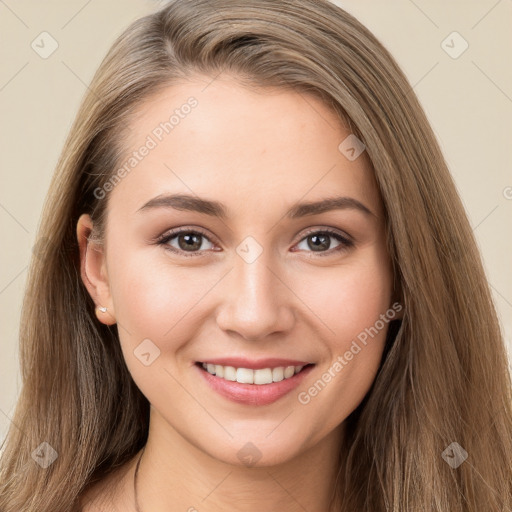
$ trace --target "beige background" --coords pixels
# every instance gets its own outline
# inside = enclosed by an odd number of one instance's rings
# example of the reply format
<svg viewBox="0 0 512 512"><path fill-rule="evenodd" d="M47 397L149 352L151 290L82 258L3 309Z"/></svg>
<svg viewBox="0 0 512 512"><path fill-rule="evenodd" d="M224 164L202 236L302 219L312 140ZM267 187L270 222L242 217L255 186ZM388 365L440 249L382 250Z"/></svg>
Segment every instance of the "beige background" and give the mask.
<svg viewBox="0 0 512 512"><path fill-rule="evenodd" d="M435 0L350 1L336 2L362 21L390 50L404 70L420 99L439 139L463 200L480 246L509 349L512 355L512 276L510 271L512 247L512 184L510 138L512 131L512 31L510 27L512 4L511 0ZM0 291L1 333L0 384L0 441L5 436L21 384L18 362L18 322L27 269L44 199L52 173L82 96L109 46L129 23L159 6L158 2L130 0L104 2L88 0L56 1L0 0L0 43L1 173L0 201L1 251ZM41 58L30 46L44 30L58 42L58 49L46 59ZM445 52L441 43L455 30L470 46L456 60ZM463 48L464 41L457 36L450 36L445 43L452 54Z"/></svg>

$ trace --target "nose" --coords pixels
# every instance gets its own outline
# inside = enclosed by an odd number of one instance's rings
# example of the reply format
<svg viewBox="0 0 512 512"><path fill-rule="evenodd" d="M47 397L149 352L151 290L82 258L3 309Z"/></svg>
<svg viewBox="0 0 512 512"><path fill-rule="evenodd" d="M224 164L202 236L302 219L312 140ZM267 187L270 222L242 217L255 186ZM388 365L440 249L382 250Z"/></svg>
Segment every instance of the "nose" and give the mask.
<svg viewBox="0 0 512 512"><path fill-rule="evenodd" d="M217 325L226 332L236 333L247 340L254 341L264 339L274 333L283 334L291 329L295 320L293 305L293 293L284 281L283 277L270 267L270 262L266 255L268 251L264 251L257 260L250 263L246 262L243 258L236 256L234 267L225 280L222 289L218 291L222 298L221 303L217 311Z"/></svg>

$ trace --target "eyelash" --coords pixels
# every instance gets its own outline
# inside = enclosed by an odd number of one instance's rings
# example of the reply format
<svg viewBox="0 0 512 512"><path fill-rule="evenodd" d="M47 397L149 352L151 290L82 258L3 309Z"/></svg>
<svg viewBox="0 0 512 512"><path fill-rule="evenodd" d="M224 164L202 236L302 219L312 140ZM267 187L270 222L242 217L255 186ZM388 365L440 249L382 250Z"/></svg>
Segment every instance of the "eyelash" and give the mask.
<svg viewBox="0 0 512 512"><path fill-rule="evenodd" d="M212 243L213 243L205 232L198 229L181 229L172 230L159 237L156 241L156 244L166 246L165 249L177 254L181 254L185 257L193 257L202 256L201 251L189 252L174 248L168 244L169 241L181 234L193 234L202 236ZM320 230L315 229L306 232L299 242L300 243L309 236L313 234L326 234L331 236L341 243L336 248L321 252L315 254L321 257L331 255L336 252L341 252L349 249L354 246L354 242L341 235L336 231L335 231L328 228ZM305 251L308 252L315 252L313 251Z"/></svg>

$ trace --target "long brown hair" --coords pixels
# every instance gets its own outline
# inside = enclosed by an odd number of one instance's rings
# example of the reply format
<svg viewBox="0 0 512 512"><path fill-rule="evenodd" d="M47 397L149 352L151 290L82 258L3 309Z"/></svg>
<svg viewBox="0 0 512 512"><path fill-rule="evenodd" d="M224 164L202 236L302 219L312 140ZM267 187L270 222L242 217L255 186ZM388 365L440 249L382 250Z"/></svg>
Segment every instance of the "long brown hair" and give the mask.
<svg viewBox="0 0 512 512"><path fill-rule="evenodd" d="M108 200L93 193L110 179L120 163L124 132L139 102L160 90L199 72L213 77L226 70L247 86L288 88L321 98L365 145L385 205L389 249L404 310L403 320L387 341L386 352L370 392L347 420L347 436L340 458L339 490L344 511L371 512L418 510L461 512L501 511L512 508L512 393L506 350L474 237L441 151L416 96L392 56L368 30L344 10L324 0L191 0L174 2L132 23L114 43L90 84L61 155L44 208L23 305L20 334L22 389L3 449L0 465L0 511L5 512L69 512L86 485L102 478L134 456L148 438L149 404L132 380L123 360L116 329L97 322L93 303L80 278L76 225L80 214L89 212L101 236ZM44 469L38 461L37 449L55 461ZM465 452L468 458L458 466L448 463Z"/></svg>

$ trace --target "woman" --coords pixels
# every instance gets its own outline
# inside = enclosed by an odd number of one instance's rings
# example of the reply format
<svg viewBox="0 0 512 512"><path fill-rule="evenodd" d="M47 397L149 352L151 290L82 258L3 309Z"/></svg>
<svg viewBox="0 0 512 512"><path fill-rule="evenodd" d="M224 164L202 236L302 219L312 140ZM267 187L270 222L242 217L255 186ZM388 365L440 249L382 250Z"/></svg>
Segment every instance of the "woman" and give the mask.
<svg viewBox="0 0 512 512"><path fill-rule="evenodd" d="M133 23L115 43L94 78L67 141L44 209L37 256L33 261L23 311L21 341L23 386L1 461L0 511L17 511L302 510L317 511L502 511L512 507L512 429L511 386L504 344L472 232L441 152L413 91L392 57L357 20L329 2L308 0L253 1L179 0Z"/></svg>

